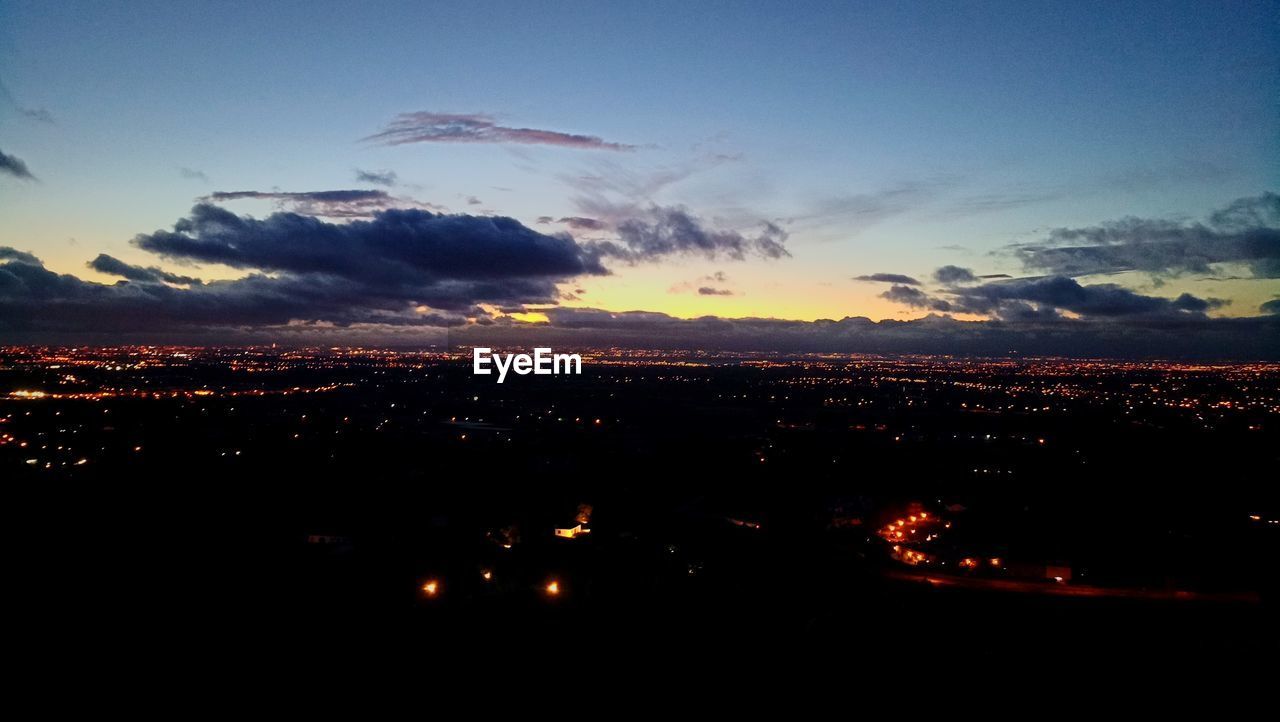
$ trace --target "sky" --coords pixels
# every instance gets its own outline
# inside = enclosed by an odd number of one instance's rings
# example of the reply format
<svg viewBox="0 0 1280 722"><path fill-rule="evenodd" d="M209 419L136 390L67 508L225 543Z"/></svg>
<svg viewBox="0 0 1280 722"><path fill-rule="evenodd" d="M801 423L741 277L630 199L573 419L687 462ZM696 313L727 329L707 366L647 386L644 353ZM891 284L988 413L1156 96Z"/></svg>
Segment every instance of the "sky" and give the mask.
<svg viewBox="0 0 1280 722"><path fill-rule="evenodd" d="M1246 358L1280 356L1280 223L1280 2L618 3L26 3L0 3L0 342L253 341L413 344L452 338L799 350L1218 355Z"/></svg>

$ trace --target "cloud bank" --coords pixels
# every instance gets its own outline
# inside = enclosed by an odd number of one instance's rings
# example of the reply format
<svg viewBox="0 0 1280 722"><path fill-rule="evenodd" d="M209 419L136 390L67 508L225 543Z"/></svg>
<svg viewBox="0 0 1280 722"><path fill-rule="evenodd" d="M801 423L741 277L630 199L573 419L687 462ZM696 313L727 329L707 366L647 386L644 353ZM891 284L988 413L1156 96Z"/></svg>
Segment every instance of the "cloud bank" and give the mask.
<svg viewBox="0 0 1280 722"><path fill-rule="evenodd" d="M132 242L140 249L180 263L215 263L250 272L241 279L208 282L156 268L132 265L103 253L89 263L91 268L126 279L114 284L101 284L49 271L35 255L10 248L0 248L0 330L9 333L124 331L157 333L302 324L410 326L442 326L485 315L482 304L507 307L558 302L558 284L578 277L606 273L596 257L567 236L549 236L535 232L511 218L437 214L414 209L380 211L373 219L334 224L311 216L280 212L263 219L237 215L211 204L198 204L170 229L139 235Z"/></svg>
<svg viewBox="0 0 1280 722"><path fill-rule="evenodd" d="M1197 315L1147 317L1120 324L1105 320L1051 319L1031 321L963 321L948 317L930 316L910 321L875 321L862 317L800 321L760 318L730 319L712 316L684 320L657 312L622 312L564 307L546 310L547 323L536 325L516 323L505 318L485 327L470 326L451 330L451 340L458 344L522 345L535 343L559 347L612 346L682 350L859 353L881 354L922 353L986 356L1025 355L1123 358L1280 359L1280 316L1216 320Z"/></svg>
<svg viewBox="0 0 1280 722"><path fill-rule="evenodd" d="M557 305L574 296L559 290L586 276L608 274L604 261L638 262L686 255L730 259L787 256L785 230L764 222L756 235L714 228L682 207L649 206L603 222L617 239L580 241L567 233L541 234L510 218L437 213L417 208L374 209L366 216L340 222L285 210L254 219L204 201L168 228L136 236L135 247L178 264L218 264L245 272L241 278L206 282L152 265L134 265L102 253L88 263L92 269L123 279L106 285L51 271L32 253L0 246L0 334L13 342L168 341L215 343L273 340L415 344L430 330L450 329L455 343L569 345L625 345L650 348L863 353L1041 354L1086 356L1280 359L1280 298L1263 302L1256 318L1214 318L1209 314L1230 301L1186 293L1173 297L1149 295L1114 283L1084 283L1064 273L1014 279L953 266L938 268L929 287L904 274L875 273L857 279L889 284L883 298L932 312L978 314L990 320L968 321L933 315L910 321L874 321L858 317L804 321L761 318L678 318L646 311L615 312ZM389 202L383 191L330 191L299 193L245 191L212 195L213 199L262 198L291 204ZM1273 223L1272 206L1247 199L1224 208L1199 226L1248 235ZM702 296L729 295L724 272L715 272L683 287ZM535 306L548 322L526 323L509 315Z"/></svg>
<svg viewBox="0 0 1280 722"><path fill-rule="evenodd" d="M1269 192L1259 196L1239 199L1198 222L1183 222L1132 217L1091 227L1053 229L1043 241L1015 246L1011 249L1027 269L1057 275L1075 276L1132 271L1144 272L1156 277L1175 276L1191 273L1208 274L1215 264L1238 263L1245 264L1256 278L1280 278L1280 195Z"/></svg>

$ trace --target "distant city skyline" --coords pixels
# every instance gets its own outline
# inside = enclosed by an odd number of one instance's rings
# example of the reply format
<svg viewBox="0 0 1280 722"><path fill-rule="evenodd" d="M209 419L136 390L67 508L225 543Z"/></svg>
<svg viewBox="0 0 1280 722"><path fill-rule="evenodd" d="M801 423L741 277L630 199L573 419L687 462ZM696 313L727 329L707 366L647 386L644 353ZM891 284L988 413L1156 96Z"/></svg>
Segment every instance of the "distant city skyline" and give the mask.
<svg viewBox="0 0 1280 722"><path fill-rule="evenodd" d="M6 3L0 9L0 343L311 343L324 344L555 343L747 350L1280 358L1280 2L1201 3L651 3L635 7L598 3L380 3L356 10L341 4Z"/></svg>

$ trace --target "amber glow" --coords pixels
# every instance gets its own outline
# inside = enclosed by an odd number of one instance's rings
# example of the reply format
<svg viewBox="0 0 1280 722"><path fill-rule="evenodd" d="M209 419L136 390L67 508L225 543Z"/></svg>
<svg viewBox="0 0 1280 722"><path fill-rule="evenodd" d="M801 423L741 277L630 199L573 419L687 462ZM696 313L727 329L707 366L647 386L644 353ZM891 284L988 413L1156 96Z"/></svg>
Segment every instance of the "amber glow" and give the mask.
<svg viewBox="0 0 1280 722"><path fill-rule="evenodd" d="M545 313L534 311L530 312L520 312L507 314L510 318L523 323L549 323L550 319Z"/></svg>

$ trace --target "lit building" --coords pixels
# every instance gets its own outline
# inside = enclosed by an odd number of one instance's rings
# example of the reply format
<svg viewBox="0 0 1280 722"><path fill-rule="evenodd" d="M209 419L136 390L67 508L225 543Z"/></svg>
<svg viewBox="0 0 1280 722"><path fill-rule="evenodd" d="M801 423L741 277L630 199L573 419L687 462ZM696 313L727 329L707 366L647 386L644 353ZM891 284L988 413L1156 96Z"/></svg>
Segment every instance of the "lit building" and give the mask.
<svg viewBox="0 0 1280 722"><path fill-rule="evenodd" d="M568 538L570 539L590 533L590 528L581 523L577 523L571 527L557 528L553 529L556 537Z"/></svg>

